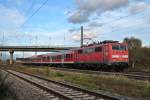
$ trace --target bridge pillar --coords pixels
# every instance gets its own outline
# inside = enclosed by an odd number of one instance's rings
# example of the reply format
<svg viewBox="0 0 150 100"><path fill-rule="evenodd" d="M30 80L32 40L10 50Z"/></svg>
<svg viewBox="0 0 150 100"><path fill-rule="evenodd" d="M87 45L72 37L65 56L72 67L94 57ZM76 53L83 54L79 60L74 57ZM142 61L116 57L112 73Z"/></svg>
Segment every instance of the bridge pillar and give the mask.
<svg viewBox="0 0 150 100"><path fill-rule="evenodd" d="M14 51L13 50L9 50L10 56L10 61L9 62L11 66L13 63L13 55Z"/></svg>

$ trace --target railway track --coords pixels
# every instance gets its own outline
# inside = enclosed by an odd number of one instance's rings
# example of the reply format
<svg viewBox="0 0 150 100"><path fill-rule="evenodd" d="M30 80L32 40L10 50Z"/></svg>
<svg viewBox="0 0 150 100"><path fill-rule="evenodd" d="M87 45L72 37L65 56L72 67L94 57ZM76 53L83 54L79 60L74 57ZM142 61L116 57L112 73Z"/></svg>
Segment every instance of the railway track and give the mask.
<svg viewBox="0 0 150 100"><path fill-rule="evenodd" d="M86 70L76 69L70 68L72 69L68 68L62 67L64 68L60 67L62 68L58 67L49 67L55 70L65 71L70 72L76 72L89 74L96 75L112 75L121 76L119 75L124 76L125 76L132 79L142 80L146 80L150 81L150 72L145 72L143 71L139 72L139 71L125 72L119 73L121 72L108 72L100 71Z"/></svg>
<svg viewBox="0 0 150 100"><path fill-rule="evenodd" d="M142 71L141 72L137 71L131 71L133 72L129 71L131 72L127 72L125 73L132 74L136 74L141 75L150 76L150 72L146 71L148 72L144 71L146 72Z"/></svg>
<svg viewBox="0 0 150 100"><path fill-rule="evenodd" d="M107 72L99 71L85 70L75 69L63 68L55 67L51 67L52 69L57 70L63 71L74 72L84 73L88 74L99 75L112 75L121 76L119 75L124 76L125 76L129 78L141 80L149 80L150 82L150 72L121 72L123 73L117 72Z"/></svg>
<svg viewBox="0 0 150 100"><path fill-rule="evenodd" d="M142 80L149 80L150 82L150 72L127 72L123 73L119 73L130 78L132 78Z"/></svg>
<svg viewBox="0 0 150 100"><path fill-rule="evenodd" d="M12 70L7 70L7 72L24 80L25 81L26 81L44 90L45 90L51 94L53 94L52 98L58 98L62 100L125 100L128 98L121 96L115 96L111 94L107 93L102 93L94 91L90 91L86 89L83 89L83 88L71 85L56 81L44 78L40 76L35 75L23 72L19 72Z"/></svg>

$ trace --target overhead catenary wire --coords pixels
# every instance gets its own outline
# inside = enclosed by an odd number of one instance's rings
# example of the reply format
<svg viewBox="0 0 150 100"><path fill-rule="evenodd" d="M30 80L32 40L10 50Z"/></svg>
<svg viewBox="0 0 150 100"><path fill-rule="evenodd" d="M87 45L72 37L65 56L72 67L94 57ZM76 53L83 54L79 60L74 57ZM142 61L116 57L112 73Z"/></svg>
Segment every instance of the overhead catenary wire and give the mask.
<svg viewBox="0 0 150 100"><path fill-rule="evenodd" d="M38 13L38 12L48 1L49 0L45 0L39 7L40 8L37 8L26 20L22 23L24 24L22 24L18 27L14 33L15 35L16 33L15 39L16 38L18 38L18 35L16 34L19 29L22 29L20 28L24 27L25 24L37 13ZM32 3L31 7L33 5Z"/></svg>
<svg viewBox="0 0 150 100"><path fill-rule="evenodd" d="M23 27L24 27L25 24L37 13L38 13L38 12L48 1L49 0L45 0L39 7L40 8L37 8L27 19L23 22L24 23L20 25L14 33L15 33L20 29Z"/></svg>
<svg viewBox="0 0 150 100"><path fill-rule="evenodd" d="M145 12L145 11L150 10L150 8L146 9L142 10L144 11L137 12L135 14L131 14L118 18L104 23L101 27L105 26L106 25L120 20L124 19L128 17L134 16L141 13Z"/></svg>
<svg viewBox="0 0 150 100"><path fill-rule="evenodd" d="M144 12L150 10L150 8L146 8L148 9L145 9L139 12L135 12L137 13L127 15L116 19L103 23L103 25L99 27L103 27L107 25L110 25L110 23L115 23L113 22L119 21L128 17L135 16L136 15ZM113 32L117 30L118 30L120 29L117 29L110 31Z"/></svg>
<svg viewBox="0 0 150 100"><path fill-rule="evenodd" d="M144 11L136 12L137 13L127 15L113 20L103 23L102 26L99 27L103 27L107 25L110 25L110 23L113 23L120 20L124 19L128 17L134 16L138 14L142 13L148 10L150 10L150 8L146 9L142 10ZM88 24L86 27L89 26Z"/></svg>
<svg viewBox="0 0 150 100"><path fill-rule="evenodd" d="M150 10L150 8L149 9L146 9L140 12L137 12L138 13L132 14L132 15L127 15L127 16L124 16L124 17L131 17L131 16L134 16L138 14L142 13L148 10ZM123 17L118 19L118 20L115 21L119 21L119 20L125 19ZM113 32L119 30L119 29L115 29L110 32ZM140 22L141 25L143 23L143 21L142 22ZM138 16L138 17L142 17L142 16ZM106 25L108 24L106 23ZM112 22L113 23L113 21ZM111 23L111 22L110 22ZM145 23L145 22L144 22ZM112 27L113 28L113 27Z"/></svg>
<svg viewBox="0 0 150 100"><path fill-rule="evenodd" d="M21 28L34 16L37 12L38 14L38 12L48 1L49 0L45 0L38 9L35 10L35 12L33 12L31 16L28 17L25 21L19 28Z"/></svg>
<svg viewBox="0 0 150 100"><path fill-rule="evenodd" d="M35 4L35 1L37 0L30 0L32 1L26 12L27 15L31 13L31 11L33 8Z"/></svg>

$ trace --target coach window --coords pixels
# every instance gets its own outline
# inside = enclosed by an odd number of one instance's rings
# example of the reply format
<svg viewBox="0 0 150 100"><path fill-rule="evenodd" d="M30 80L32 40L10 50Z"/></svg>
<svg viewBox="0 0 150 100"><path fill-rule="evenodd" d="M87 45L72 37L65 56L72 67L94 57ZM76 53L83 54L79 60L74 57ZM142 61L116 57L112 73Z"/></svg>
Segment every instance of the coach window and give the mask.
<svg viewBox="0 0 150 100"><path fill-rule="evenodd" d="M68 54L67 55L66 53L65 58L68 58Z"/></svg>
<svg viewBox="0 0 150 100"><path fill-rule="evenodd" d="M72 54L66 54L66 58L72 58Z"/></svg>
<svg viewBox="0 0 150 100"><path fill-rule="evenodd" d="M54 56L54 60L57 60L57 56Z"/></svg>
<svg viewBox="0 0 150 100"><path fill-rule="evenodd" d="M47 60L49 60L49 56L47 56Z"/></svg>
<svg viewBox="0 0 150 100"><path fill-rule="evenodd" d="M69 54L69 58L72 58L72 54Z"/></svg>
<svg viewBox="0 0 150 100"><path fill-rule="evenodd" d="M70 58L70 54L66 54L66 58Z"/></svg>
<svg viewBox="0 0 150 100"><path fill-rule="evenodd" d="M83 54L87 54L88 53L88 49L83 49Z"/></svg>
<svg viewBox="0 0 150 100"><path fill-rule="evenodd" d="M54 60L54 56L52 56L52 60Z"/></svg>
<svg viewBox="0 0 150 100"><path fill-rule="evenodd" d="M82 54L83 52L83 50L78 50L78 54Z"/></svg>
<svg viewBox="0 0 150 100"><path fill-rule="evenodd" d="M72 54L70 54L70 58L72 58Z"/></svg>
<svg viewBox="0 0 150 100"><path fill-rule="evenodd" d="M40 60L40 58L37 58L37 60Z"/></svg>
<svg viewBox="0 0 150 100"><path fill-rule="evenodd" d="M47 59L47 57L43 57L45 58L46 61Z"/></svg>
<svg viewBox="0 0 150 100"><path fill-rule="evenodd" d="M91 53L93 52L93 48L86 48L88 49L84 49L83 52L84 54Z"/></svg>
<svg viewBox="0 0 150 100"><path fill-rule="evenodd" d="M61 59L61 55L60 56L59 54L58 59Z"/></svg>
<svg viewBox="0 0 150 100"><path fill-rule="evenodd" d="M89 53L95 52L93 51L96 49L92 48L89 48Z"/></svg>
<svg viewBox="0 0 150 100"><path fill-rule="evenodd" d="M96 47L95 50L95 52L101 52L102 51L102 47Z"/></svg>
<svg viewBox="0 0 150 100"><path fill-rule="evenodd" d="M43 57L43 60L45 60L45 57Z"/></svg>
<svg viewBox="0 0 150 100"><path fill-rule="evenodd" d="M45 60L47 60L47 57L45 57Z"/></svg>
<svg viewBox="0 0 150 100"><path fill-rule="evenodd" d="M49 60L51 60L51 56L49 56Z"/></svg>

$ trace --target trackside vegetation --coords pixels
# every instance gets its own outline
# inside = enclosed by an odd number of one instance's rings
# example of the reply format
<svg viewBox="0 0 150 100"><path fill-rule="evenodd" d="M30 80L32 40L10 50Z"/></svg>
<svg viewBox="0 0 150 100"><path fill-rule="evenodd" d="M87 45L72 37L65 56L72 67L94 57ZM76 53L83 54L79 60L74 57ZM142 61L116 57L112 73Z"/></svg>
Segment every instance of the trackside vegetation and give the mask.
<svg viewBox="0 0 150 100"><path fill-rule="evenodd" d="M126 38L122 41L128 44L129 56L129 62L130 66L129 70L142 71L150 71L150 48L148 47L143 47L142 45L142 41L140 39L133 37L129 37L131 38Z"/></svg>
<svg viewBox="0 0 150 100"><path fill-rule="evenodd" d="M114 93L116 93L122 95L129 96L129 97L147 100L150 100L150 82L148 81L142 81L138 80L130 79L124 76L106 75L102 75L96 76L89 74L80 73L72 72L65 72L52 69L49 67L40 68L36 68L18 67L13 67L13 69L21 71L23 71L39 75L52 79L59 81L67 82L73 84L81 86L88 89L100 91L102 90L104 91L108 91Z"/></svg>

